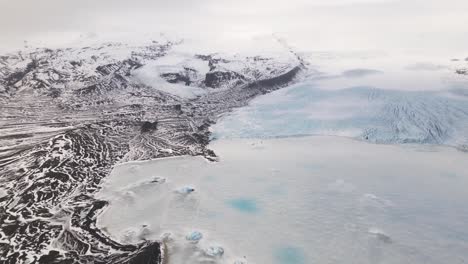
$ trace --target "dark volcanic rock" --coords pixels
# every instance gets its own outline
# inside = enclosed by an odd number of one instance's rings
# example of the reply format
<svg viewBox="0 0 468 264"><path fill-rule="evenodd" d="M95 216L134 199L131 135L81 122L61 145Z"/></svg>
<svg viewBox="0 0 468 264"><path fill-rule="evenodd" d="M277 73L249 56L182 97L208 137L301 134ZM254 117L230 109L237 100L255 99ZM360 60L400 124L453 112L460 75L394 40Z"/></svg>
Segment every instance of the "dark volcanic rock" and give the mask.
<svg viewBox="0 0 468 264"><path fill-rule="evenodd" d="M162 263L163 258L162 254L163 252L161 244L157 242L150 242L142 246L135 252L126 256L119 255L115 256L110 256L106 261L106 263L113 264L139 264L143 263L148 264L157 264Z"/></svg>
<svg viewBox="0 0 468 264"><path fill-rule="evenodd" d="M12 85L16 84L18 82L29 73L37 67L37 61L33 60L30 62L29 62L24 70L21 70L14 72L8 76L5 80L7 84L11 86Z"/></svg>
<svg viewBox="0 0 468 264"><path fill-rule="evenodd" d="M198 72L194 69L188 67L184 67L178 72L165 72L159 75L169 83L179 83L183 84L187 86L192 85L197 85L197 82Z"/></svg>
<svg viewBox="0 0 468 264"><path fill-rule="evenodd" d="M157 128L158 123L157 121L151 122L147 121L143 123L141 127L141 132L144 133L150 132L156 130Z"/></svg>
<svg viewBox="0 0 468 264"><path fill-rule="evenodd" d="M260 80L249 85L249 87L267 87L265 88L282 86L293 81L293 80L301 70L302 68L298 66L285 73L268 79Z"/></svg>
<svg viewBox="0 0 468 264"><path fill-rule="evenodd" d="M457 69L456 72L457 74L466 75L468 74L468 69Z"/></svg>
<svg viewBox="0 0 468 264"><path fill-rule="evenodd" d="M162 76L160 77L164 78L167 82L172 83L183 83L188 86L189 85L191 84L191 81L189 77L180 73L164 73L160 75Z"/></svg>
<svg viewBox="0 0 468 264"><path fill-rule="evenodd" d="M210 71L214 71L217 67L219 63L228 63L229 61L229 60L217 57L216 57L213 55L196 55L195 57L197 58L208 62L208 65L210 69Z"/></svg>
<svg viewBox="0 0 468 264"><path fill-rule="evenodd" d="M96 217L107 205L107 201L96 200L95 194L100 188L101 181L110 173L114 165L120 162L184 155L201 155L210 160L216 160L216 154L207 148L210 138L209 126L222 114L245 105L256 96L281 88L293 82L303 66L297 64L276 66L271 59L247 58L242 73L224 69L220 65L230 61L219 57L199 55L199 59L208 62L210 70L204 81L207 87L226 87L188 100L181 98L144 85L133 79L133 71L167 54L174 42L160 43L154 42L146 46L131 47L118 43L103 44L99 46L73 49L37 49L28 54L18 53L0 57L0 102L3 108L0 114L0 185L8 194L0 198L0 263L161 263L163 257L162 244L154 241L147 241L141 244L122 244L110 238L96 226ZM163 77L170 82L180 82L191 86L198 72L186 66L177 73L168 73ZM256 63L266 63L261 72ZM128 53L127 57L120 59L123 52Z"/></svg>
<svg viewBox="0 0 468 264"><path fill-rule="evenodd" d="M64 263L64 261L62 260L60 260L60 254L59 252L55 250L51 250L47 255L44 255L39 258L39 263L41 264L58 263ZM69 263L71 263L70 261Z"/></svg>
<svg viewBox="0 0 468 264"><path fill-rule="evenodd" d="M245 77L238 73L230 71L214 71L206 74L205 81L204 80L206 88L207 87L214 88L218 88L224 85L233 81L235 82L234 86L236 85L240 85L244 83L245 83Z"/></svg>

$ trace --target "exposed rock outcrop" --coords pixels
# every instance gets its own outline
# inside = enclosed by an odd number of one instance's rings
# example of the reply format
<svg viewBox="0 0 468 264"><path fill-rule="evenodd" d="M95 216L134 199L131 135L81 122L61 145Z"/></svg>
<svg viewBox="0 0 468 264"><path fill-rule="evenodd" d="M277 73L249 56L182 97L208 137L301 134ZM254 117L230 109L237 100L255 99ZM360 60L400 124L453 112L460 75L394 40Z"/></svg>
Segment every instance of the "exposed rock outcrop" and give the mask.
<svg viewBox="0 0 468 264"><path fill-rule="evenodd" d="M0 136L0 184L7 194L0 198L0 263L160 263L163 257L162 244L156 241L148 241L135 245L128 245L118 242L96 227L96 216L108 203L94 198L103 178L108 175L116 163L180 155L202 155L211 160L216 158L214 152L206 148L210 137L209 126L223 113L244 105L255 96L283 87L293 82L303 67L295 61L279 62L273 58L255 57L239 57L227 59L212 55L194 55L193 59L207 63L207 72L181 66L173 72L166 72L161 76L169 82L205 88L218 88L194 99L184 99L143 84L134 78L134 72L147 64L167 55L174 42L153 42L148 45L132 46L121 43L112 43L80 48L58 49L38 49L0 56Z"/></svg>

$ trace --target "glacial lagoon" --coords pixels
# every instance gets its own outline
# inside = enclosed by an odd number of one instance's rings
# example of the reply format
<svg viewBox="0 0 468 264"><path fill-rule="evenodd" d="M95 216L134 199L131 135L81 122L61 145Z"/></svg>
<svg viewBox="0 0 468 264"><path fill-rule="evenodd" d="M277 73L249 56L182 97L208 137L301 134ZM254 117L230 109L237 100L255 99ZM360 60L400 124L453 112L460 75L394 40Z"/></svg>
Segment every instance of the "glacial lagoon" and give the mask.
<svg viewBox="0 0 468 264"><path fill-rule="evenodd" d="M214 141L210 146L220 157L219 162L210 162L200 157L182 157L151 161L127 163L116 167L104 184L99 197L110 201L110 206L99 216L98 225L120 242L137 242L146 239L160 239L166 241L169 263L272 263L277 264L334 263L463 263L468 260L468 191L468 168L466 164L467 154L448 147L411 145L402 146L373 144L341 137L316 136L269 139L228 139ZM204 236L196 244L186 238L195 230ZM221 256L206 254L218 246L225 252ZM188 186L195 191L187 193L179 191Z"/></svg>
<svg viewBox="0 0 468 264"><path fill-rule="evenodd" d="M435 263L466 263L468 259L468 169L467 162L468 130L468 99L466 90L467 78L454 76L446 60L445 65L421 63L398 67L375 67L386 64L370 56L341 58L331 54L312 54L328 75L312 74L302 82L253 100L249 105L226 114L212 128L212 142L209 146L219 157L219 162L210 162L201 157L180 157L141 162L126 163L115 167L110 177L106 179L97 197L109 201L110 205L99 216L97 224L110 236L123 243L137 243L146 240L164 241L168 263L178 264L187 263L327 264L336 263L376 264ZM336 66L325 65L326 59ZM354 65L366 66L357 69Z"/></svg>

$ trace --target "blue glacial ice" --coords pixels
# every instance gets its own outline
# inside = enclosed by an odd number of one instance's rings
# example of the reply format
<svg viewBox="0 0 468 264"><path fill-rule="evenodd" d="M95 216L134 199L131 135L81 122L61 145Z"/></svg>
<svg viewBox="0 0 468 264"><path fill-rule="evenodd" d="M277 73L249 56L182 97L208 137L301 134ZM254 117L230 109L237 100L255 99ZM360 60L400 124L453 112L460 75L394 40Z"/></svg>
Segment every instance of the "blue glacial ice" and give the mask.
<svg viewBox="0 0 468 264"><path fill-rule="evenodd" d="M290 246L286 247L282 247L276 250L276 259L275 263L280 264L306 264L304 253L300 249L293 247L288 247Z"/></svg>
<svg viewBox="0 0 468 264"><path fill-rule="evenodd" d="M201 232L197 231L194 231L192 232L186 236L186 240L192 243L197 243L203 238L203 234Z"/></svg>
<svg viewBox="0 0 468 264"><path fill-rule="evenodd" d="M298 84L286 90L281 90L255 100L247 107L235 111L213 127L213 138L262 138L305 135L332 135L352 137L376 143L401 143L440 144L454 146L464 150L468 150L468 97L458 89L439 91L414 91L386 90L370 87L354 87L337 90L322 90L315 82Z"/></svg>
<svg viewBox="0 0 468 264"><path fill-rule="evenodd" d="M196 190L192 187L186 187L188 186L184 187L183 187L176 190L177 193L184 194L189 194L195 191Z"/></svg>
<svg viewBox="0 0 468 264"><path fill-rule="evenodd" d="M210 246L205 249L205 254L212 257L220 257L224 254L224 250L223 247L217 246Z"/></svg>
<svg viewBox="0 0 468 264"><path fill-rule="evenodd" d="M259 209L255 200L251 199L241 198L237 198L239 199L234 199L227 201L228 205L237 210L244 213L254 213L259 211Z"/></svg>

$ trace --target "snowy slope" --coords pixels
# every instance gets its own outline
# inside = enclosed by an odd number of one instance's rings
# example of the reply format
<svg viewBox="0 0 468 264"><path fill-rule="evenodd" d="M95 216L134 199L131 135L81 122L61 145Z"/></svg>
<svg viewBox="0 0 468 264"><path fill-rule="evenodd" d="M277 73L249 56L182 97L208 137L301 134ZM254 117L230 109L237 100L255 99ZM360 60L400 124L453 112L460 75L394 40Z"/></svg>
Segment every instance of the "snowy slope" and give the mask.
<svg viewBox="0 0 468 264"><path fill-rule="evenodd" d="M266 56L259 49L257 58L250 55L224 54L211 50L207 55L182 46L181 40L159 40L146 40L140 43L85 41L62 48L29 48L0 56L0 171L1 197L0 240L2 251L0 261L11 263L50 263L55 262L78 263L162 263L164 256L163 244L158 241L131 243L119 243L95 226L97 216L109 203L93 196L100 189L100 183L118 162L185 155L201 155L213 160L216 155L207 148L210 133L207 128L217 120L219 115L245 105L255 97L284 87L295 81L304 67L287 49L276 57ZM184 83L177 78L186 78ZM176 53L173 47L179 47Z"/></svg>

